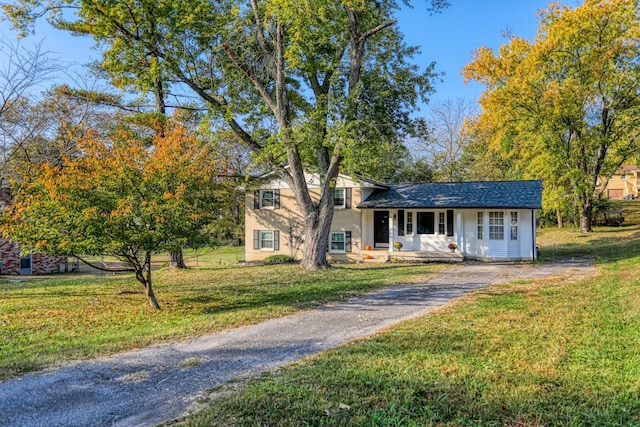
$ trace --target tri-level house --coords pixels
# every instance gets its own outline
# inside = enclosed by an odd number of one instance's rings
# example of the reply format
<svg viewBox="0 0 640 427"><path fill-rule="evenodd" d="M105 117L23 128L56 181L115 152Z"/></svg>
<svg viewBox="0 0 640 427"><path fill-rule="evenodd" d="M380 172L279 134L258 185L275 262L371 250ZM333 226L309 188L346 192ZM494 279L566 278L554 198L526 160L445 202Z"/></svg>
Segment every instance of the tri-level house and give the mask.
<svg viewBox="0 0 640 427"><path fill-rule="evenodd" d="M337 180L334 200L335 208L327 251L329 259L335 261L360 261L364 260L385 261L395 258L419 260L437 260L458 261L466 258L491 261L508 260L523 260L534 261L536 257L536 210L541 209L542 181L520 181L386 184L365 179L355 180L341 174ZM283 180L275 179L258 189L246 192L245 226L246 230L245 261L260 261L273 254L285 254L299 259L304 244L301 213L291 189ZM312 194L319 198L320 187L317 175L307 174L307 181Z"/></svg>

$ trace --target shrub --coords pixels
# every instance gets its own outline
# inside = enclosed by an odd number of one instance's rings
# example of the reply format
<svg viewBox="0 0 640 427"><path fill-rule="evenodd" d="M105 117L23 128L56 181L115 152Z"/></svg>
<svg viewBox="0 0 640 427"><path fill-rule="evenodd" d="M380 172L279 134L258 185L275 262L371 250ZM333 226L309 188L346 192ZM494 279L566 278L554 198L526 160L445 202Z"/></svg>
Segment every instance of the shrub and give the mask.
<svg viewBox="0 0 640 427"><path fill-rule="evenodd" d="M277 255L272 255L268 257L265 259L265 263L272 264L278 264L291 263L295 261L293 257L287 255L279 254Z"/></svg>

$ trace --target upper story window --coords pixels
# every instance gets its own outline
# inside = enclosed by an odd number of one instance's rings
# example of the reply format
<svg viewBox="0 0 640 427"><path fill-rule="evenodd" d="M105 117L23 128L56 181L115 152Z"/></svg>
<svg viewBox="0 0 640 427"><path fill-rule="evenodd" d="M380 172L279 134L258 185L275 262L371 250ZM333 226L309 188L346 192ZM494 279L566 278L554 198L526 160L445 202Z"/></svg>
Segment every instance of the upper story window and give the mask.
<svg viewBox="0 0 640 427"><path fill-rule="evenodd" d="M627 175L625 174L627 173L623 173L620 175L620 179L622 180L626 180Z"/></svg>
<svg viewBox="0 0 640 427"><path fill-rule="evenodd" d="M263 208L273 208L274 206L274 194L273 190L263 190L262 192L261 190L260 207Z"/></svg>
<svg viewBox="0 0 640 427"><path fill-rule="evenodd" d="M340 208L344 208L345 204L345 189L335 189L334 192L334 207Z"/></svg>
<svg viewBox="0 0 640 427"><path fill-rule="evenodd" d="M337 208L350 209L351 205L352 189L350 188L336 188L334 191L334 207Z"/></svg>
<svg viewBox="0 0 640 427"><path fill-rule="evenodd" d="M275 190L258 190L254 191L254 209L280 209L280 189Z"/></svg>

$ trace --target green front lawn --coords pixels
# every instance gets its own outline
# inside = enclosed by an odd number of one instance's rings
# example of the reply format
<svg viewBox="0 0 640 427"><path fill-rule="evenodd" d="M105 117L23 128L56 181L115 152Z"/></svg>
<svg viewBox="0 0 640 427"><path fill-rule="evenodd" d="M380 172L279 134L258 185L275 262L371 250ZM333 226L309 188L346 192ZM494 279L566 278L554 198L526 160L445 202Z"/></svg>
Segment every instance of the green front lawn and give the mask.
<svg viewBox="0 0 640 427"><path fill-rule="evenodd" d="M149 308L141 286L132 275L53 275L45 279L18 277L0 284L0 380L74 359L94 357L151 344L201 335L281 316L360 293L399 283L413 283L422 281L446 266L428 265L340 265L326 271L306 272L296 265L233 267L224 264L234 262L239 251L221 248L200 259L199 266L185 271L162 269L154 273L154 285L162 310L157 312Z"/></svg>
<svg viewBox="0 0 640 427"><path fill-rule="evenodd" d="M494 286L467 296L430 315L404 323L372 338L356 342L245 384L232 384L213 392L207 409L183 422L189 426L591 426L640 426L640 226L633 226L599 229L586 237L576 231L547 229L540 232L541 256L545 259L568 256L594 256L598 267L597 275L579 282L564 278L552 278Z"/></svg>

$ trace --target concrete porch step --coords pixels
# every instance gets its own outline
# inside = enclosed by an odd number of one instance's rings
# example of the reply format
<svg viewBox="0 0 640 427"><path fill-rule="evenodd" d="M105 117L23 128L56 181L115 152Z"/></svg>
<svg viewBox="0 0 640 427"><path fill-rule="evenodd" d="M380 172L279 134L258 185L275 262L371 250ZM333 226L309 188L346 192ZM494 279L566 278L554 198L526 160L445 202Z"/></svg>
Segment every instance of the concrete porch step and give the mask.
<svg viewBox="0 0 640 427"><path fill-rule="evenodd" d="M461 252L439 251L395 251L389 254L391 260L399 260L413 262L464 262L464 256Z"/></svg>

